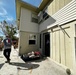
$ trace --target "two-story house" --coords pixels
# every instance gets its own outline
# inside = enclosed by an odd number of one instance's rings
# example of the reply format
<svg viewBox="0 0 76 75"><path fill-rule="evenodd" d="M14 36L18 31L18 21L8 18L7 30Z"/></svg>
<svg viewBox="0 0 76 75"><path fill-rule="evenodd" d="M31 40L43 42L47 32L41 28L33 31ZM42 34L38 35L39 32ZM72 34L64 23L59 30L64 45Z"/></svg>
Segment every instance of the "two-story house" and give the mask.
<svg viewBox="0 0 76 75"><path fill-rule="evenodd" d="M49 57L55 61L64 65L74 70L76 67L76 0L42 0L42 1L39 7L36 7L27 3L22 0L16 0L16 6L17 22L17 26L18 24L20 38L19 39L19 53L20 55L28 52L37 50L41 51L41 52L44 56L48 56Z"/></svg>

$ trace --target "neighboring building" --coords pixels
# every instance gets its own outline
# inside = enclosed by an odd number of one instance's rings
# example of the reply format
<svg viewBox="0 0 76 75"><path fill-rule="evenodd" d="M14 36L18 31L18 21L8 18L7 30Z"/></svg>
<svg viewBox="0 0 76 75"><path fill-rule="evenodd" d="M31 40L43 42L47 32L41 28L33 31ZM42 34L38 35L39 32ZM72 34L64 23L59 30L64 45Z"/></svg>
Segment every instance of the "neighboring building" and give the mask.
<svg viewBox="0 0 76 75"><path fill-rule="evenodd" d="M33 50L40 50L43 55L48 56L52 59L70 68L71 69L76 69L76 0L43 0L43 1L39 7L40 8L37 8L20 0L16 0L17 15L18 25L20 33L19 46L19 53L22 54L26 53Z"/></svg>

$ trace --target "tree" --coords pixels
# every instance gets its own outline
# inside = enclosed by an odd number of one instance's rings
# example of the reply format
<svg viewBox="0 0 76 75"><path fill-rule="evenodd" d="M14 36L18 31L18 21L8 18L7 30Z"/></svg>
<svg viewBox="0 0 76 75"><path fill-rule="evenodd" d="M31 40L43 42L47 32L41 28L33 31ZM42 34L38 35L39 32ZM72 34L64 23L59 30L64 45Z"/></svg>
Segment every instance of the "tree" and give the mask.
<svg viewBox="0 0 76 75"><path fill-rule="evenodd" d="M7 33L12 40L18 39L16 37L16 36L13 35L17 34L17 26L16 26L12 24L8 24L4 19L3 23L2 21L0 27L2 31L4 34L5 35L7 35Z"/></svg>

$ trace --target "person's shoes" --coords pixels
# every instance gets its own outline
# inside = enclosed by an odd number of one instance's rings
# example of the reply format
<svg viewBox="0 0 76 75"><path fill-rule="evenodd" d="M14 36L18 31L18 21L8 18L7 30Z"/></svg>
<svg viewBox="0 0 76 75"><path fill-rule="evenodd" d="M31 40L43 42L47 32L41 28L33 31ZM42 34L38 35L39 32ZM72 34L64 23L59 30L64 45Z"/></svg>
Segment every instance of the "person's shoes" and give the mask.
<svg viewBox="0 0 76 75"><path fill-rule="evenodd" d="M9 58L8 63L11 64L10 62L11 58L10 60Z"/></svg>
<svg viewBox="0 0 76 75"><path fill-rule="evenodd" d="M11 59L8 60L4 62L7 63L11 64L10 63L10 61Z"/></svg>
<svg viewBox="0 0 76 75"><path fill-rule="evenodd" d="M5 61L5 63L8 63L8 61Z"/></svg>

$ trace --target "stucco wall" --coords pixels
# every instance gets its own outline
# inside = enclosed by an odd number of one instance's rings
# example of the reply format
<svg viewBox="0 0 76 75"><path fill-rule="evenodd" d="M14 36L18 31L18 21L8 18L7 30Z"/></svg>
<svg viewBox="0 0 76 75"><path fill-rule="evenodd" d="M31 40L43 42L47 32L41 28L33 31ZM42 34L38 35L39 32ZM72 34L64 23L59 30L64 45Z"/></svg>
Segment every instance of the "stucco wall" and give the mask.
<svg viewBox="0 0 76 75"><path fill-rule="evenodd" d="M38 35L40 34L28 32L21 31L20 34L20 45L19 43L20 47L19 52L20 54L24 54L30 52L30 51L34 51L37 50L35 51L39 50L39 36ZM35 34L37 36L36 40L36 44L34 45L29 45L29 35L31 34Z"/></svg>
<svg viewBox="0 0 76 75"><path fill-rule="evenodd" d="M38 32L38 24L36 23L31 22L32 11L28 10L24 8L21 8L21 12L20 21L20 31L35 32Z"/></svg>

